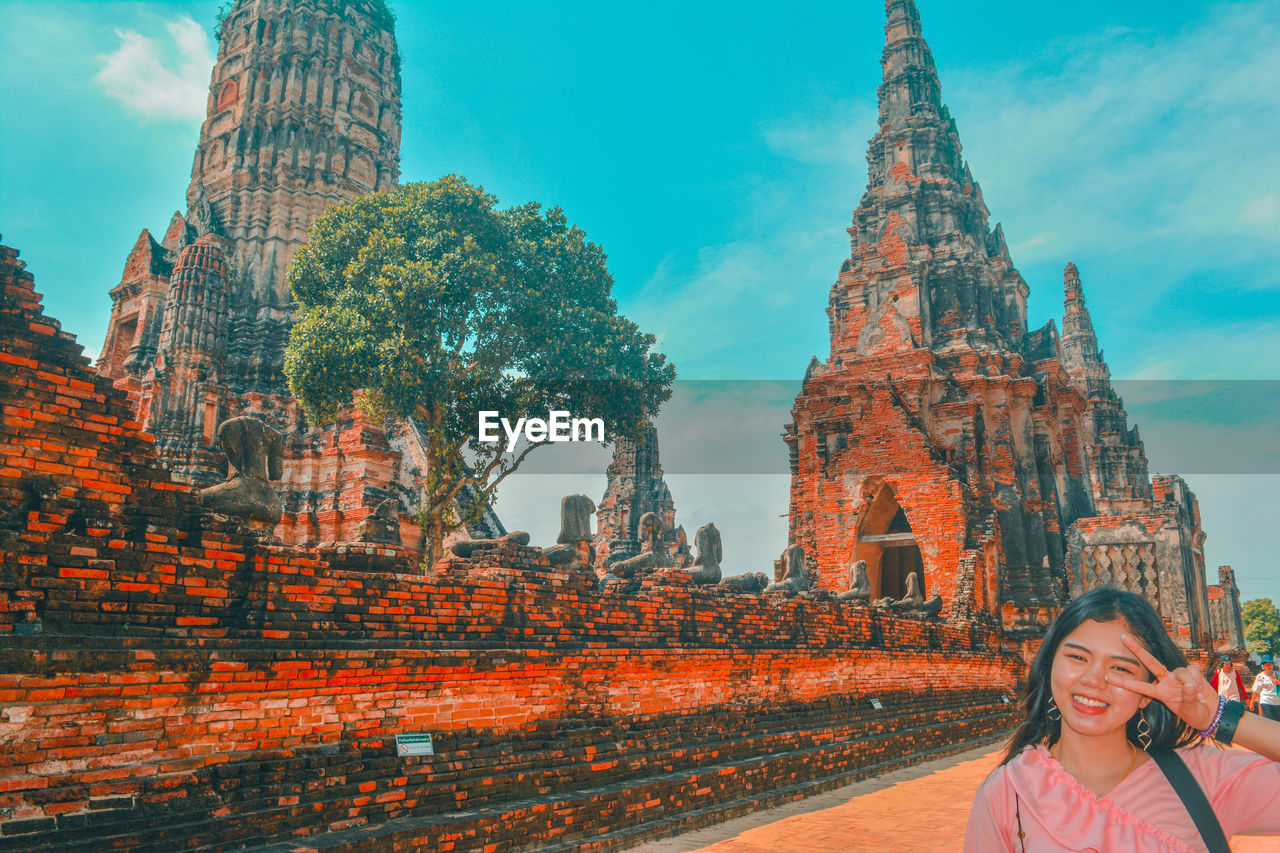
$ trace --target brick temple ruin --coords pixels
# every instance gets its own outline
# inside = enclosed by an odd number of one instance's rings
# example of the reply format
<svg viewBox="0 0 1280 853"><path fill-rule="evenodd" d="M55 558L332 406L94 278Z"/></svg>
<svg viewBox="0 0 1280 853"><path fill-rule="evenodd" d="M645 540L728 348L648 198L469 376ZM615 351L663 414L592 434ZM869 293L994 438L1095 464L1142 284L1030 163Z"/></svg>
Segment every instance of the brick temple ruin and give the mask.
<svg viewBox="0 0 1280 853"><path fill-rule="evenodd" d="M144 428L155 435L159 455L178 480L203 488L221 481L226 466L214 446L219 423L248 414L274 426L286 439L281 494L284 513L274 532L287 543L357 540L361 522L389 498L400 503L399 532L406 546L421 551L421 531L414 521L427 453L412 422L374 419L355 407L344 411L335 427L309 427L283 373L283 355L295 314L286 275L291 256L306 242L309 226L328 205L397 186L401 129L400 66L391 14L382 0L341 3L259 0L234 4L223 20L205 119L193 163L185 215L176 212L160 242L145 228L128 256L120 283L111 290L112 311L97 370L130 395ZM491 511L471 528L475 535L501 535L503 527Z"/></svg>
<svg viewBox="0 0 1280 853"><path fill-rule="evenodd" d="M869 182L849 229L851 246L829 298L830 353L826 361L811 360L787 430L792 475L790 537L816 559L819 585L842 590L851 561L864 560L873 597L902 597L909 574L917 573L925 595L938 594L951 616L993 615L1011 640L1034 640L1067 598L1102 583L1138 592L1153 602L1182 648L1203 654L1244 648L1238 613L1208 602L1239 593L1207 588L1198 505L1184 482L1176 476L1150 478L1143 444L1111 384L1074 264L1065 267L1062 332L1052 320L1034 331L1027 326L1028 286L1012 263L1001 227L991 227L982 192L963 159L955 121L941 101L939 78L913 2L890 0L879 99L879 129L868 145Z"/></svg>
<svg viewBox="0 0 1280 853"><path fill-rule="evenodd" d="M238 519L210 511L188 484L177 482L123 390L92 370L80 344L41 310L33 278L12 248L0 247L0 372L6 388L0 442L0 850L310 851L610 849L722 820L1004 735L1016 719L1011 693L1025 665L1001 647L995 626L970 620L914 617L821 593L764 594L696 583L680 569L653 573L617 590L601 588L594 569L508 537L465 545L424 576L407 549L359 543L285 545ZM432 754L403 754L397 737L431 735ZM568 545L571 555L591 547L585 538Z"/></svg>
<svg viewBox="0 0 1280 853"><path fill-rule="evenodd" d="M0 852L35 849L176 851L607 850L701 826L1004 736L1020 716L1012 699L1036 630L1069 593L1100 583L1123 584L1152 596L1191 652L1239 645L1239 595L1229 566L1206 585L1198 505L1178 477L1148 477L1142 446L1111 386L1071 267L1063 329L1025 330L1025 290L965 168L911 0L888 0L880 131L872 142L871 184L851 230L853 250L832 293L832 356L811 366L791 424L793 541L774 580L718 577L719 534L704 526L690 551L676 522L653 433L618 448L593 532L588 497L566 498L559 543L539 549L494 525L423 573L415 549L361 534L380 526L403 530L418 474L410 424L374 423L353 410L335 430L307 428L281 382L279 357L291 314L281 272L321 205L395 183L399 82L392 24L378 1L240 0L226 17L187 209L157 242L144 232L113 295L111 330L96 372L71 334L43 312L35 280L13 248L0 248ZM266 483L279 467L283 524L261 522L204 489L227 476Z"/></svg>

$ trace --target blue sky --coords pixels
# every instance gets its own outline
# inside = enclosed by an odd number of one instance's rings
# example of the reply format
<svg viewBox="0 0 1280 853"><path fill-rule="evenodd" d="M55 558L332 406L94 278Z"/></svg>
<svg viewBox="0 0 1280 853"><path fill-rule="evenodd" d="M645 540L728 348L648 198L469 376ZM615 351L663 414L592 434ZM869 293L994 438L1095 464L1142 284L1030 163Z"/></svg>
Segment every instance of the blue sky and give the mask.
<svg viewBox="0 0 1280 853"><path fill-rule="evenodd" d="M395 2L404 75L402 180L428 180L453 171L483 185L506 203L557 203L608 252L622 311L656 334L685 379L799 379L811 354L826 355L826 295L849 245L844 231L866 183L865 146L873 132L884 12L875 0L795 4L516 2ZM1061 316L1061 267L1075 261L1113 375L1135 380L1277 380L1280 369L1280 3L1086 2L1043 8L1021 2L965 3L918 0L923 24L973 172L1031 290L1030 325ZM141 227L160 232L184 198L212 65L214 3L10 3L0 3L0 234L25 257L51 312L94 353L102 342L112 286ZM1220 562L1235 565L1246 596L1280 597L1280 569L1269 533L1280 513L1280 467L1275 458L1275 385L1258 381L1219 418L1168 411L1160 384L1131 385L1130 413L1141 425L1155 471L1184 471L1201 500L1211 581ZM716 477L667 466L678 509L689 532L712 519L723 532L729 570L763 570L785 544L786 478L764 470ZM498 508L506 522L552 539L559 493L578 488L597 498L604 484L591 454L528 475L507 489ZM1228 463L1189 457L1186 448L1216 444L1239 451ZM659 421L665 446L690 437L671 413ZM776 402L778 421L761 427L773 442L788 407Z"/></svg>

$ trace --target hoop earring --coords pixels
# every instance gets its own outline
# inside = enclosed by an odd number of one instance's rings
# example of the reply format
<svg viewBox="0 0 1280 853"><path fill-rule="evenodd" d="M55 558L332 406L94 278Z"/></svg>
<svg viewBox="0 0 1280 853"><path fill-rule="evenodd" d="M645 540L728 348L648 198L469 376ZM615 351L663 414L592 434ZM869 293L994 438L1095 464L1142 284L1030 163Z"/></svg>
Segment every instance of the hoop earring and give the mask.
<svg viewBox="0 0 1280 853"><path fill-rule="evenodd" d="M1141 744L1144 751L1149 751L1152 742L1150 725L1145 717L1145 709L1140 709L1140 721L1137 726L1137 736Z"/></svg>
<svg viewBox="0 0 1280 853"><path fill-rule="evenodd" d="M1049 700L1049 703L1046 715L1050 721L1057 722L1061 720L1061 713L1052 695Z"/></svg>

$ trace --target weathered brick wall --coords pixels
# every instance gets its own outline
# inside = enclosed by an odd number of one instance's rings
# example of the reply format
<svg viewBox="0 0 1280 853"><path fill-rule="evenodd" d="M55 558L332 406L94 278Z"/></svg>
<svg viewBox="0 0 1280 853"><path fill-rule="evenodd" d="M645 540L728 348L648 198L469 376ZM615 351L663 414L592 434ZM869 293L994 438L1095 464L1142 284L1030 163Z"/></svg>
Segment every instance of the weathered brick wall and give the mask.
<svg viewBox="0 0 1280 853"><path fill-rule="evenodd" d="M1243 634L1240 594L1232 567L1228 565L1218 567L1219 584L1209 586L1207 590L1213 636L1213 651L1220 653L1239 654L1245 650L1245 640Z"/></svg>
<svg viewBox="0 0 1280 853"><path fill-rule="evenodd" d="M0 248L0 376L4 388L0 459L0 849L235 849L309 835L287 849L384 850L399 843L427 849L598 849L739 812L1008 730L1015 707L1003 701L1022 671L1018 659L1001 654L990 626L892 617L819 595L765 598L651 581L635 595L600 593L589 574L550 570L539 550L506 545L417 576L410 551L376 546L286 547L257 538L232 520L206 514L188 488L171 483L110 380L93 376L73 339L45 317L15 251ZM435 736L436 756L399 758L393 737L419 731Z"/></svg>
<svg viewBox="0 0 1280 853"><path fill-rule="evenodd" d="M909 518L924 561L924 576L920 580L927 595L940 594L949 607L957 600L961 561L978 557L975 543L965 541L965 531L973 525L972 508L945 460L936 457L924 431L911 423L886 382L862 384L842 374L822 374L806 383L806 405L795 408L791 514L794 539L818 560L817 583L826 590L848 589L847 568L852 558L867 560L876 598L883 593L876 581L879 559L859 544L859 533L881 492L888 489ZM970 605L982 608L986 600L981 597Z"/></svg>

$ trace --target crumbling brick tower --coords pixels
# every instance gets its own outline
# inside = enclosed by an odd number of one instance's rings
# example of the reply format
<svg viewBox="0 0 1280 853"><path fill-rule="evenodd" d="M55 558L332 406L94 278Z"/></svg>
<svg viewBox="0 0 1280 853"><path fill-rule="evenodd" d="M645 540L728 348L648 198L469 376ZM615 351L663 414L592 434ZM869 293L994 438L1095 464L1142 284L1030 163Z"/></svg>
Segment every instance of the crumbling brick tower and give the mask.
<svg viewBox="0 0 1280 853"><path fill-rule="evenodd" d="M210 233L223 238L230 279L224 380L237 408L258 413L289 404L283 371L283 352L294 315L285 271L295 251L305 243L310 225L326 206L374 191L394 189L398 175L400 127L400 81L393 22L380 0L346 3L321 0L239 0L222 21L218 57L212 72L207 114L195 154L185 217L176 216L159 248L146 231L139 240L120 286L114 289L112 317L99 369L139 393L147 372L154 367L158 310L145 311L134 293L160 293L173 261L194 239Z"/></svg>
<svg viewBox="0 0 1280 853"><path fill-rule="evenodd" d="M875 596L901 596L908 573L919 572L926 596L941 594L950 613L999 612L1007 629L1036 626L1059 604L1068 589L1064 532L1076 519L1093 515L1100 494L1091 478L1090 444L1096 436L1091 398L1124 417L1095 345L1089 352L1084 331L1092 332L1076 280L1068 286L1066 326L1074 336L1077 376L1069 372L1053 322L1029 332L1026 315L1027 284L1013 266L1000 226L990 227L982 193L963 158L955 122L941 101L939 79L912 0L889 0L879 99L879 129L868 145L869 185L852 217L850 256L843 264L829 299L830 356L810 363L788 430L792 475L790 526L792 539L817 558L820 586L841 589L851 560L864 559ZM1150 501L1141 442L1127 433L1114 441L1127 466L1113 466L1105 490Z"/></svg>
<svg viewBox="0 0 1280 853"><path fill-rule="evenodd" d="M354 539L360 520L387 497L401 497L404 533L413 538L413 491L426 462L410 424L376 422L351 409L333 430L308 429L283 375L283 353L295 315L285 271L315 219L328 205L397 186L401 128L400 75L393 19L383 0L239 0L222 19L217 61L212 72L207 112L195 155L185 215L175 214L160 243L144 230L128 259L121 283L112 290L112 314L98 369L132 394L145 427L156 435L159 453L178 479L203 487L222 479L221 456L210 450L219 422L249 413L270 423L285 434L284 518L276 532L289 542ZM181 270L199 271L199 286L178 279Z"/></svg>
<svg viewBox="0 0 1280 853"><path fill-rule="evenodd" d="M663 475L657 430L651 423L646 423L639 438L635 440L620 436L615 440L613 458L606 471L606 489L597 511L597 530L594 542L597 569L602 575L612 563L640 554L640 520L648 512L654 512L661 520L663 546L676 565L684 565L691 561L686 534L682 526L677 526L675 502Z"/></svg>
<svg viewBox="0 0 1280 853"><path fill-rule="evenodd" d="M1071 376L1072 383L1087 401L1089 416L1082 421L1081 427L1086 448L1091 498L1095 511L1103 515L1151 511L1153 497L1145 451L1136 426L1129 428L1122 401L1112 386L1110 372L1103 358L1084 298L1079 274L1075 264L1069 263L1064 272L1064 312L1061 342L1061 362Z"/></svg>
<svg viewBox="0 0 1280 853"><path fill-rule="evenodd" d="M1214 651L1218 653L1243 654L1246 648L1243 633L1242 617L1239 591L1232 566L1224 565L1218 567L1219 583L1211 586L1207 589L1210 609L1210 621L1213 635Z"/></svg>

